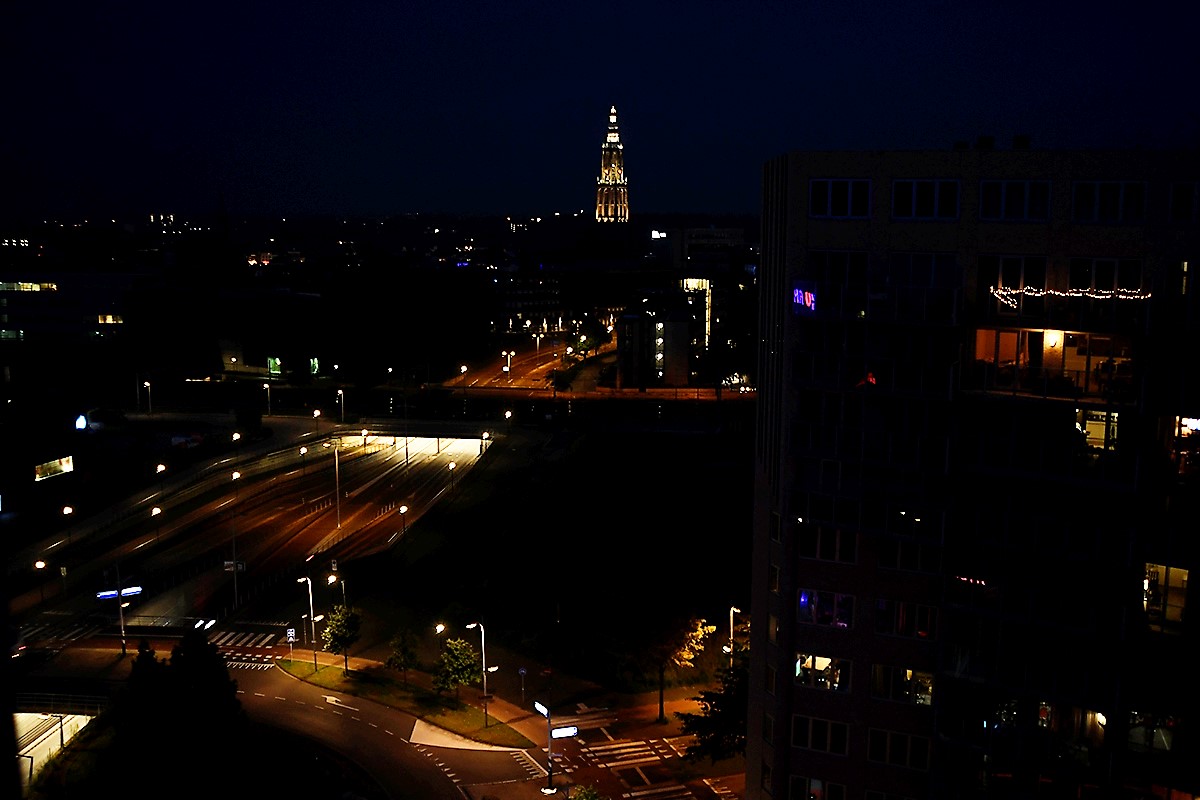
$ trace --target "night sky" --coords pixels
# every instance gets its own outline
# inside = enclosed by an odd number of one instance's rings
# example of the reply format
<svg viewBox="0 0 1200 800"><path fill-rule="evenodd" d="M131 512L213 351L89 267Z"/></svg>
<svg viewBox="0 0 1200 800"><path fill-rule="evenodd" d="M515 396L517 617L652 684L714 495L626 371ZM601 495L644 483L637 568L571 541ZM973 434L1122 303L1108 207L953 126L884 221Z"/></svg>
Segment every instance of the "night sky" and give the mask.
<svg viewBox="0 0 1200 800"><path fill-rule="evenodd" d="M762 162L791 149L939 149L990 134L1003 149L1015 134L1029 134L1034 147L1193 146L1200 143L1196 82L1200 69L1196 4L954 0L770 2L504 2L337 0L333 2L65 3L8 3L1 27L5 120L0 126L1 215L63 218L152 212L386 215L410 212L544 214L592 209L609 105L618 107L632 212L758 213Z"/></svg>

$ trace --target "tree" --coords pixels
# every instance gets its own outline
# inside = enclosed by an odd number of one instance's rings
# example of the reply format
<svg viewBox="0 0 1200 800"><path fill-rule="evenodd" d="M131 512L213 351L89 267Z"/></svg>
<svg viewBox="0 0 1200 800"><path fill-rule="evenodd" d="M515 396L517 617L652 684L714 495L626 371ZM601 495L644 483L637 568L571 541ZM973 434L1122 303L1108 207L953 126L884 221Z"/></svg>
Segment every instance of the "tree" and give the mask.
<svg viewBox="0 0 1200 800"><path fill-rule="evenodd" d="M403 629L396 632L389 642L390 650L385 663L388 667L402 672L406 686L407 684L407 671L417 665L416 636L410 629Z"/></svg>
<svg viewBox="0 0 1200 800"><path fill-rule="evenodd" d="M595 787L591 786L577 786L570 792L569 797L573 800L609 800L605 796L601 795Z"/></svg>
<svg viewBox="0 0 1200 800"><path fill-rule="evenodd" d="M169 659L158 659L145 640L141 642L127 682L123 685L114 705L117 744L122 758L136 757L143 778L153 783L175 779L180 775L189 775L190 788L217 791L217 786L199 786L207 777L194 775L194 764L229 764L231 753L243 752L241 745L247 733L249 721L237 695L237 683L231 678L223 655L202 630L190 629L174 647Z"/></svg>
<svg viewBox="0 0 1200 800"><path fill-rule="evenodd" d="M357 609L344 605L334 606L326 626L321 635L324 642L324 649L335 654L342 654L344 659L344 673L348 674L348 649L360 639L361 616Z"/></svg>
<svg viewBox="0 0 1200 800"><path fill-rule="evenodd" d="M716 631L716 626L707 624L705 619L690 618L684 624L674 623L662 631L662 635L651 644L648 655L658 672L659 696L659 722L665 722L665 671L668 665L686 669L694 668L694 658L704 650L704 643L708 636Z"/></svg>
<svg viewBox="0 0 1200 800"><path fill-rule="evenodd" d="M472 682L480 673L480 665L478 654L468 642L460 638L446 640L439 656L433 677L433 687L440 694L451 689L455 690L455 700L459 699L459 687Z"/></svg>
<svg viewBox="0 0 1200 800"><path fill-rule="evenodd" d="M693 761L708 757L711 763L727 758L744 754L746 747L749 663L744 651L740 652L733 668L722 670L719 690L703 690L694 698L701 707L700 713L676 712L675 716L680 720L682 733L696 736L694 742L687 747L686 757Z"/></svg>

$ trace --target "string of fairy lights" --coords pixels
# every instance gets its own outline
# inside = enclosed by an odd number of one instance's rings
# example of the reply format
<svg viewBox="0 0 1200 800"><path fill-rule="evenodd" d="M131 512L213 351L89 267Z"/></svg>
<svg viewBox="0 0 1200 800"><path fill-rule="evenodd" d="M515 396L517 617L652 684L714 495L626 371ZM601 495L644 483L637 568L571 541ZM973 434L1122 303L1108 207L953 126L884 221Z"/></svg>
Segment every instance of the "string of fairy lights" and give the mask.
<svg viewBox="0 0 1200 800"><path fill-rule="evenodd" d="M1039 289L1032 287L1000 287L992 286L989 291L1001 302L1013 308L1017 308L1017 299L1022 295L1033 297L1042 297L1046 296L1068 298L1085 298L1097 300L1147 300L1152 296L1149 291L1125 289L1104 290L1100 289L1071 289L1067 290Z"/></svg>

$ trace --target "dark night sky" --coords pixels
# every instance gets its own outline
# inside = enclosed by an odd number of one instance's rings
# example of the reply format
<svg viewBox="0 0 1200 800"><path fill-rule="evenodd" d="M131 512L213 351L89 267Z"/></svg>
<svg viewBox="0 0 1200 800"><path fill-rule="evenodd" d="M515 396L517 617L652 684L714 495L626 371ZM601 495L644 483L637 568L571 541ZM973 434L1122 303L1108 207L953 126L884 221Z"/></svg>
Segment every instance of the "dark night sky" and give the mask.
<svg viewBox="0 0 1200 800"><path fill-rule="evenodd" d="M944 148L988 133L1004 148L1014 134L1029 134L1035 147L1179 146L1200 144L1198 10L1192 3L1095 3L1013 0L836 0L753 2L539 2L335 0L331 2L73 3L9 3L2 22L5 121L0 126L3 214L65 217L155 211L202 215L224 207L237 213L381 215L417 211L537 214L591 209L609 105L619 108L632 212L757 213L762 162L789 149Z"/></svg>

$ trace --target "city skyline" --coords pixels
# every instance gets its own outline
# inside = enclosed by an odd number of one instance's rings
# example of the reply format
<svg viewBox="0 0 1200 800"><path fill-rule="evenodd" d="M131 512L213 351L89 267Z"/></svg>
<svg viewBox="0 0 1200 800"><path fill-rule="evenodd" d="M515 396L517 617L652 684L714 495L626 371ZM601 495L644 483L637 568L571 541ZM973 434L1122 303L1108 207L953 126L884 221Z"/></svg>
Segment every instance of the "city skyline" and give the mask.
<svg viewBox="0 0 1200 800"><path fill-rule="evenodd" d="M145 213L233 213L384 215L420 212L505 214L592 213L608 108L620 111L631 213L758 213L762 164L796 149L935 149L994 135L998 148L1025 134L1036 148L1194 147L1200 118L1179 101L1200 59L1187 41L1196 10L1121 16L1083 5L958 4L930 1L865 6L766 3L610 4L600 13L534 1L480 8L455 3L402 9L355 2L331 11L315 5L207 6L202 14L146 4L62 11L48 6L21 7L9 28L7 101L14 120L0 135L7 218Z"/></svg>

